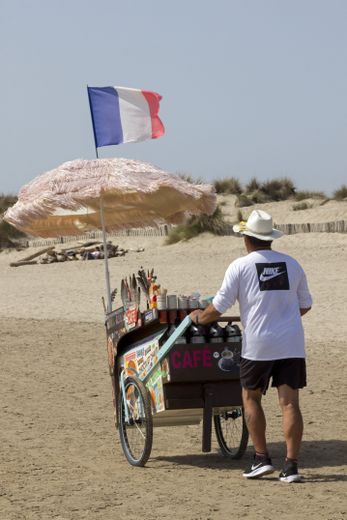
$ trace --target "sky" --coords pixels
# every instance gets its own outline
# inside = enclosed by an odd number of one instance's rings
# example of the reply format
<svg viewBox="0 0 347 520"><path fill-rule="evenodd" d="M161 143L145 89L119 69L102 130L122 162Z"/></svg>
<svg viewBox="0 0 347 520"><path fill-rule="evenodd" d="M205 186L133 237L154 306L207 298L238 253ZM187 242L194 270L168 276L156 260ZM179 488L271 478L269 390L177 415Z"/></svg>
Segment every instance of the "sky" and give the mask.
<svg viewBox="0 0 347 520"><path fill-rule="evenodd" d="M347 181L347 0L341 0L127 0L0 0L0 140L2 151L0 174L0 192L17 194L20 187L38 175L68 160L96 158L86 86L122 86L156 91L162 95L160 115L166 129L166 135L159 139L100 148L98 157L125 157L150 162L173 173L183 173L207 181L236 176L244 185L254 176L261 181L285 176L291 178L298 190L320 190L330 194Z"/></svg>

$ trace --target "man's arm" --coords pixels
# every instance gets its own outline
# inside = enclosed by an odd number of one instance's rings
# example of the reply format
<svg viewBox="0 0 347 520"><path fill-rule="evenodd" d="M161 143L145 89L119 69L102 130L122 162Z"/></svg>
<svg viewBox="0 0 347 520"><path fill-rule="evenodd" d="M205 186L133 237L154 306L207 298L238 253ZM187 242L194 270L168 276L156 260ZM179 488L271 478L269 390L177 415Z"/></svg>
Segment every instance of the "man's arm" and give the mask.
<svg viewBox="0 0 347 520"><path fill-rule="evenodd" d="M311 307L307 307L309 308L300 308L300 315L302 316L304 315L311 310Z"/></svg>
<svg viewBox="0 0 347 520"><path fill-rule="evenodd" d="M207 324L218 320L222 314L216 310L212 303L210 304L209 304L207 308L203 310L196 310L189 314L192 320L195 324L207 325L205 324Z"/></svg>

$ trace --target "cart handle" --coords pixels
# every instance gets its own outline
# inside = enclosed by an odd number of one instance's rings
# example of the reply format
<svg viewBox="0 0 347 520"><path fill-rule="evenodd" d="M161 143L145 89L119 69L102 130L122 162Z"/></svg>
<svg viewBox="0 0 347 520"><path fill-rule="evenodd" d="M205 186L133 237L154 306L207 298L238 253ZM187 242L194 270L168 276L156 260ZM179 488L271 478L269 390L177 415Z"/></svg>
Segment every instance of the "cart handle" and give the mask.
<svg viewBox="0 0 347 520"><path fill-rule="evenodd" d="M174 344L177 339L185 332L192 322L192 320L188 314L183 320L162 346L159 350L157 354L157 361L144 376L140 373L139 377L143 382L147 380L155 370L157 366L160 362L168 353Z"/></svg>

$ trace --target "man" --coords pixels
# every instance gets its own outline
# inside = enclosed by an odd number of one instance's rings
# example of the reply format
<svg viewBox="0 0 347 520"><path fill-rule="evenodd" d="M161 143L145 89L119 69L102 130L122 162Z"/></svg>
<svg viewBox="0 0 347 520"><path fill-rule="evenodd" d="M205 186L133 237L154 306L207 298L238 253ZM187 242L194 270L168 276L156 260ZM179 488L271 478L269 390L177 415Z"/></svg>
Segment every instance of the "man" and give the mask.
<svg viewBox="0 0 347 520"><path fill-rule="evenodd" d="M254 210L247 221L234 226L233 230L243 235L246 249L248 254L235 260L227 269L222 285L212 302L204 311L200 310L193 311L190 315L195 323L204 325L217 320L230 306L239 301L243 335L240 375L246 423L255 449L254 460L250 468L242 474L247 478L256 478L275 472L267 448L265 432L266 422L261 400L268 387L270 378L272 378L272 386L276 387L283 418L283 429L287 452L283 469L279 476L280 480L286 482L297 482L301 480L297 463L303 430L303 422L299 404L299 389L306 386L306 377L304 335L301 318L311 308L312 299L308 289L305 273L297 261L290 256L271 250L272 240L282 237L283 233L273 228L272 217L264 211Z"/></svg>

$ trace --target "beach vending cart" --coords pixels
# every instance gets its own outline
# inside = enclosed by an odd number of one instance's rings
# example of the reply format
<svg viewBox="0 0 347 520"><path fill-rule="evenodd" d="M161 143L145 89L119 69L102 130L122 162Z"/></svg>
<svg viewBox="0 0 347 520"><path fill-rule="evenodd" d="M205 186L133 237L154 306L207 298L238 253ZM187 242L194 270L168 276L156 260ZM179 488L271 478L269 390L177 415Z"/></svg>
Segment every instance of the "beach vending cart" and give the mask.
<svg viewBox="0 0 347 520"><path fill-rule="evenodd" d="M154 273L141 269L138 274L123 280L121 286L122 306L106 314L107 348L115 411L115 420L119 433L122 448L129 463L135 466L144 466L150 456L153 437L153 428L163 426L192 425L202 423L202 452L211 452L211 436L213 423L220 450L223 455L232 459L239 459L247 449L248 433L243 415L239 369L242 339L237 317L222 317L218 323L205 327L194 325L189 316L190 311L207 303L200 303L196 294L189 297L179 297L160 292ZM141 312L140 307L141 292L145 294L147 308Z"/></svg>
<svg viewBox="0 0 347 520"><path fill-rule="evenodd" d="M113 391L116 422L125 456L132 465L143 466L150 456L153 434L153 427L203 423L202 450L207 453L211 448L212 421L222 453L231 458L240 458L247 447L248 436L242 410L239 370L241 334L237 324L238 318L224 318L218 321L225 324L223 328L216 324L206 329L193 326L189 317L190 310L200 305L196 295L189 298L168 294L159 288L153 272L147 273L142 269L135 275L123 280L121 286L122 306L113 311L108 260L106 233L118 230L163 224L181 224L189 216L212 215L217 206L215 190L211 185L193 184L147 163L124 158L70 161L35 178L21 189L16 203L4 213L4 220L30 235L44 237L78 236L89 231L102 230L107 305L105 306L108 356ZM144 309L141 313L140 300L145 301Z"/></svg>

